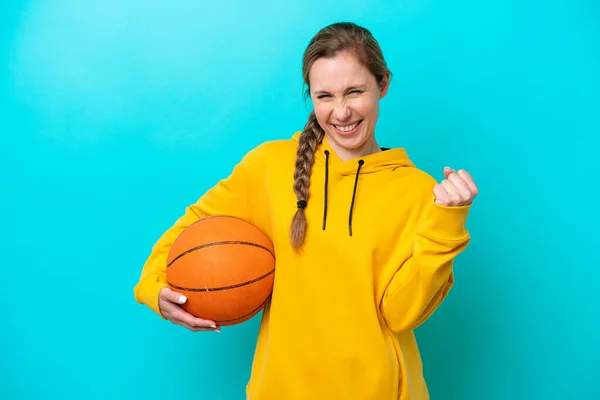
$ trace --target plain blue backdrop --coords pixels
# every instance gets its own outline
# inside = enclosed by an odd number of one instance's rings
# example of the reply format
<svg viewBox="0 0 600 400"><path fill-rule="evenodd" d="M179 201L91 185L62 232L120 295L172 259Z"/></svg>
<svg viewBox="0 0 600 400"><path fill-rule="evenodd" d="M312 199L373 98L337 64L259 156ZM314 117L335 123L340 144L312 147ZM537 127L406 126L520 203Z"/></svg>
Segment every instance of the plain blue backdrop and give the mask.
<svg viewBox="0 0 600 400"><path fill-rule="evenodd" d="M302 97L301 62L306 43L324 25L344 19L369 27L380 43L394 76L389 94L383 101L377 136L383 146L405 147L418 166L441 180L444 165L470 170L481 189L467 224L473 238L469 249L456 260L456 283L447 301L417 332L431 394L434 400L599 399L599 285L598 140L600 132L600 4L593 0L530 1L524 0L280 1L138 1L5 1L0 5L0 268L0 399L242 399L254 348L258 318L218 333L193 333L164 321L133 300L133 289L153 242L205 190L227 175L244 153L264 140L287 138L304 126L311 104Z"/></svg>

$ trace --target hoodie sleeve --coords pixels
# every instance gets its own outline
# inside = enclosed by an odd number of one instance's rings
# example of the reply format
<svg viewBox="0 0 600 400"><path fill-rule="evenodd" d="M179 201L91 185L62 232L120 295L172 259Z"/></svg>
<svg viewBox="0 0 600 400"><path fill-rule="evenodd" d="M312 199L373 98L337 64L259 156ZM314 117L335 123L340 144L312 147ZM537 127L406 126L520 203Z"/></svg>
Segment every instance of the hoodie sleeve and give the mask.
<svg viewBox="0 0 600 400"><path fill-rule="evenodd" d="M253 150L244 157L241 162L234 167L230 175L226 178L221 180L194 203L186 207L185 211L175 222L171 227L164 232L153 246L150 254L143 266L139 280L134 288L134 296L137 302L146 305L164 319L160 311L158 299L160 290L166 286L166 261L171 245L181 232L197 220L212 215L228 215L235 216L248 221L252 221L249 192L247 188L252 187L254 191L260 192L259 183L261 174L257 172L260 167L257 150ZM253 171L252 176L248 171Z"/></svg>
<svg viewBox="0 0 600 400"><path fill-rule="evenodd" d="M444 206L433 203L415 234L411 255L400 267L393 277L384 294L380 306L382 314L393 331L397 332L414 329L430 317L446 296L453 284L453 262L456 256L467 247L470 237L465 227L470 206Z"/></svg>

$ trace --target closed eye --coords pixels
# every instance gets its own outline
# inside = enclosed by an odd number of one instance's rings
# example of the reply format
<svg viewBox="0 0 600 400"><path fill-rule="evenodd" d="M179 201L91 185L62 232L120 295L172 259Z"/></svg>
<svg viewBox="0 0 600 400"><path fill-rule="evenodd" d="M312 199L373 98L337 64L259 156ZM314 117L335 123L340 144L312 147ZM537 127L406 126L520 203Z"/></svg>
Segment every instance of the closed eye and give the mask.
<svg viewBox="0 0 600 400"><path fill-rule="evenodd" d="M350 95L359 95L365 92L364 90L358 89L352 89L347 92ZM326 93L322 93L318 95L317 94L317 99L321 100L323 99L330 98L333 96L330 94Z"/></svg>

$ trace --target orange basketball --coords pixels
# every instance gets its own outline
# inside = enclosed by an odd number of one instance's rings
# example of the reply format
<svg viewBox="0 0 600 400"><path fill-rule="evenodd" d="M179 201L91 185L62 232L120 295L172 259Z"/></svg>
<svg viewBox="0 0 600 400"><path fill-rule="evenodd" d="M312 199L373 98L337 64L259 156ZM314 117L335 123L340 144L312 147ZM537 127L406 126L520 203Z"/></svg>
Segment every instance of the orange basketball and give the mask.
<svg viewBox="0 0 600 400"><path fill-rule="evenodd" d="M166 275L168 284L172 290L184 294L188 300L181 306L189 313L199 318L211 320L222 326L239 324L249 319L261 311L269 299L273 289L275 265L275 258L273 245L263 232L248 222L239 218L227 216L212 216L200 220L187 227L175 240L168 254Z"/></svg>

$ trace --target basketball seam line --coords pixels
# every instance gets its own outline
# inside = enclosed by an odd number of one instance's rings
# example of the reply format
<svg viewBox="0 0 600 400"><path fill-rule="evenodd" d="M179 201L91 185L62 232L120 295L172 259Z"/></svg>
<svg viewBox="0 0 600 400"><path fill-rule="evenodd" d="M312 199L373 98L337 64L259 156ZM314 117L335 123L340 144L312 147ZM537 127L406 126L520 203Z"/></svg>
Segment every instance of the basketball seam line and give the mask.
<svg viewBox="0 0 600 400"><path fill-rule="evenodd" d="M264 307L267 302L270 298L272 296L268 296L266 300L256 308L247 314L240 317L228 320L214 320L215 323L220 324L218 323L230 322L243 319L259 310L263 307Z"/></svg>
<svg viewBox="0 0 600 400"><path fill-rule="evenodd" d="M240 287L254 283L259 281L267 277L273 273L275 270L274 268L267 273L263 275L248 281L233 285L221 287L211 288L189 288L177 286L172 284L168 281L167 282L170 286L176 289L188 291L193 292L205 292L218 291L232 289Z"/></svg>
<svg viewBox="0 0 600 400"><path fill-rule="evenodd" d="M257 247L263 249L267 251L275 258L275 257L272 251L266 247L259 244L249 242L241 241L222 241L200 245L187 250L177 256L167 264L167 269L177 260L185 255L190 253L194 251L209 247L220 245L238 244L252 246Z"/></svg>

